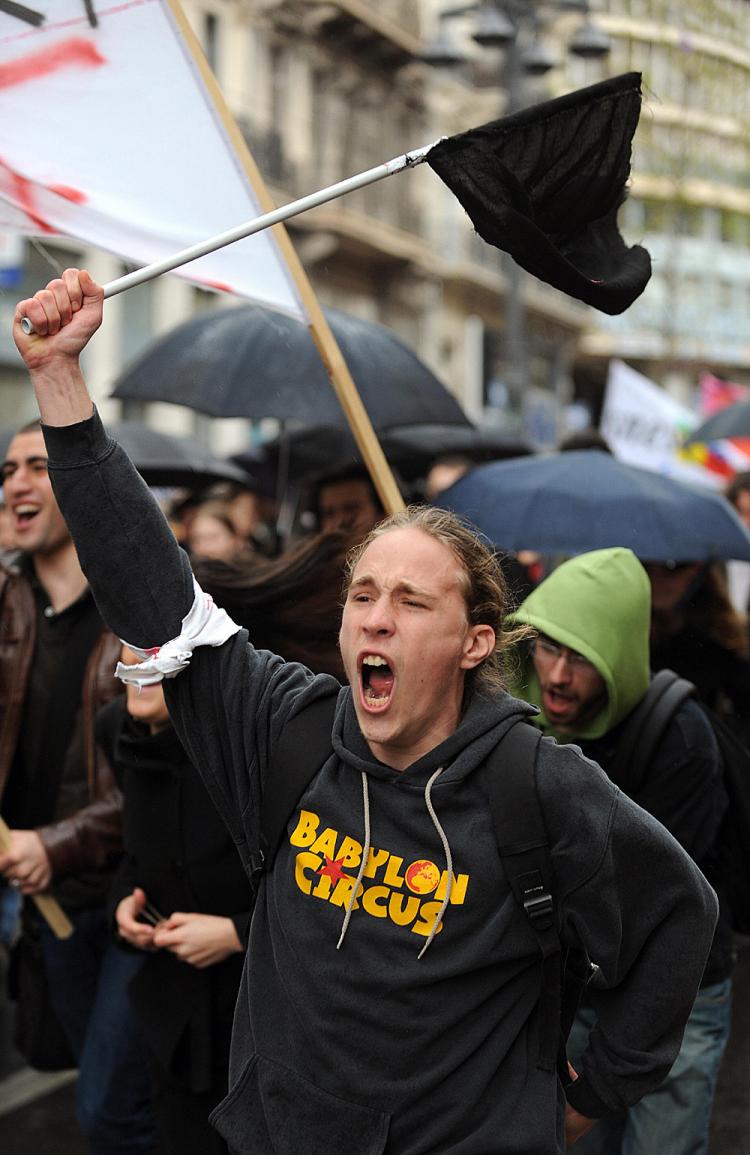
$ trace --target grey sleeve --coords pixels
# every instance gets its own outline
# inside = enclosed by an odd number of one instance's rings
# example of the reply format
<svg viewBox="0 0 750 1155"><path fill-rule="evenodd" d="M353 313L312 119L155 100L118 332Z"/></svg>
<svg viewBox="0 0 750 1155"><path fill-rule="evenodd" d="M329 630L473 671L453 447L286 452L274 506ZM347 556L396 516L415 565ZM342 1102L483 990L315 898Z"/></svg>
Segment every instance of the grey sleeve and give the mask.
<svg viewBox="0 0 750 1155"><path fill-rule="evenodd" d="M717 897L697 867L663 826L619 791L596 765L588 761L572 746L551 747L544 742L539 767L539 790L551 843L563 942L583 945L592 961L599 965L602 983L589 993L598 1021L582 1059L579 1079L568 1088L568 1101L581 1113L594 1118L632 1105L660 1084L676 1058L710 950L718 913Z"/></svg>
<svg viewBox="0 0 750 1155"><path fill-rule="evenodd" d="M114 634L142 648L156 647L179 634L182 621L193 604L192 576L188 559L179 547L157 503L124 451L107 435L96 412L89 420L65 427L42 426L49 457L49 471L54 493L74 540L80 563L90 584L102 617Z"/></svg>

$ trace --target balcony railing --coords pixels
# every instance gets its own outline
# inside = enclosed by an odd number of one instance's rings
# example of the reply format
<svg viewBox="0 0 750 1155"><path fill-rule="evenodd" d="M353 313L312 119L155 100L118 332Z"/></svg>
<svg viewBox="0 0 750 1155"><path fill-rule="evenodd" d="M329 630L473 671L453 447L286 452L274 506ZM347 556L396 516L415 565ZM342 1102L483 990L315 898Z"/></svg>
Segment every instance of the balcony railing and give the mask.
<svg viewBox="0 0 750 1155"><path fill-rule="evenodd" d="M325 164L320 156L310 165L298 165L291 161L286 153L282 136L275 130L260 130L246 118L237 117L238 125L265 181L282 189L292 197L301 197L353 175L352 171L344 168L344 157L340 154L329 158ZM409 181L395 178L365 187L329 204L329 208L339 205L344 209L361 213L372 219L419 236L422 230L421 207L416 197L409 190Z"/></svg>
<svg viewBox="0 0 750 1155"><path fill-rule="evenodd" d="M364 0L365 4L376 12L380 16L389 20L403 30L414 36L420 36L420 25L419 8L417 0Z"/></svg>
<svg viewBox="0 0 750 1155"><path fill-rule="evenodd" d="M285 152L281 135L277 130L262 131L257 128L246 117L237 117L237 122L244 139L265 181L280 186L296 195L302 195L298 188L298 176L296 167L289 159ZM313 191L307 188L306 192Z"/></svg>

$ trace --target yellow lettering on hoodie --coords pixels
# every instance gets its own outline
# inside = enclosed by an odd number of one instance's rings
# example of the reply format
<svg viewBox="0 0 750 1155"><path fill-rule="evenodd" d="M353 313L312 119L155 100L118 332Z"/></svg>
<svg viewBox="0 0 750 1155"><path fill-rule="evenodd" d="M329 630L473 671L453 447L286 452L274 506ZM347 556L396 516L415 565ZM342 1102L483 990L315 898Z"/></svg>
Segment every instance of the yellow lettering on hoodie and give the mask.
<svg viewBox="0 0 750 1155"><path fill-rule="evenodd" d="M387 850L376 850L372 847L369 852L366 866L364 872L364 877L373 878L380 867L388 860L390 852Z"/></svg>
<svg viewBox="0 0 750 1155"><path fill-rule="evenodd" d="M386 886L376 885L365 890L362 899L362 906L365 911L375 917L380 918L386 918L388 913L386 907L385 902L388 898L389 890ZM382 906L381 900L385 900Z"/></svg>
<svg viewBox="0 0 750 1155"><path fill-rule="evenodd" d="M358 867L361 861L362 851L362 845L349 836L345 836L341 843L336 854L330 856L335 858L345 866L351 868Z"/></svg>
<svg viewBox="0 0 750 1155"><path fill-rule="evenodd" d="M313 896L319 898L326 900L330 899L332 886L332 878L328 875L321 875L317 884L312 892Z"/></svg>
<svg viewBox="0 0 750 1155"><path fill-rule="evenodd" d="M356 880L352 877L344 877L339 880L331 897L330 901L333 905L344 906L348 903L350 893ZM360 882L352 908L354 911L359 908L359 899L362 895L364 888Z"/></svg>
<svg viewBox="0 0 750 1155"><path fill-rule="evenodd" d="M440 910L442 903L435 901L430 901L422 904L419 914L422 921L415 922L412 928L412 932L427 937L431 933L435 919ZM441 933L444 924L441 920L436 929L436 934Z"/></svg>
<svg viewBox="0 0 750 1155"><path fill-rule="evenodd" d="M313 881L307 877L305 871L310 870L317 873L321 865L321 860L318 856L304 850L296 856L295 865L295 880L300 890L304 893L309 895L312 889Z"/></svg>
<svg viewBox="0 0 750 1155"><path fill-rule="evenodd" d="M457 876L453 875L452 887L450 897L450 904L463 904L465 900L469 877L467 874L460 874ZM435 893L435 898L442 902L446 894L448 871L443 871L441 877L440 882Z"/></svg>
<svg viewBox="0 0 750 1155"><path fill-rule="evenodd" d="M336 842L338 835L337 831L329 827L316 839L311 849L312 852L324 855L330 858L335 858L335 852Z"/></svg>
<svg viewBox="0 0 750 1155"><path fill-rule="evenodd" d="M383 880L386 885L396 888L400 888L404 883L404 878L397 873L403 865L403 858L393 855L389 859Z"/></svg>
<svg viewBox="0 0 750 1155"><path fill-rule="evenodd" d="M318 816L312 812L301 810L299 820L296 828L290 837L290 843L295 846L309 846L315 839L320 820Z"/></svg>
<svg viewBox="0 0 750 1155"><path fill-rule="evenodd" d="M391 892L388 908L388 913L392 921L400 926L406 926L413 922L419 911L419 899L413 896L406 896L397 892Z"/></svg>

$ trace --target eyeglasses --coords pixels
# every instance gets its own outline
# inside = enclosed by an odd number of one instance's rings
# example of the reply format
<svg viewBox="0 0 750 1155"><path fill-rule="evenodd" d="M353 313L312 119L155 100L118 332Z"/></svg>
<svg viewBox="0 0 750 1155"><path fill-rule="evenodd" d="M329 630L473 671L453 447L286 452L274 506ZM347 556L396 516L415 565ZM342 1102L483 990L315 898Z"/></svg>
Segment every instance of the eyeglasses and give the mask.
<svg viewBox="0 0 750 1155"><path fill-rule="evenodd" d="M576 651L560 645L546 637L538 636L532 643L532 652L538 659L551 664L563 658L567 661L571 668L587 672L592 671L596 672L596 668L593 663Z"/></svg>

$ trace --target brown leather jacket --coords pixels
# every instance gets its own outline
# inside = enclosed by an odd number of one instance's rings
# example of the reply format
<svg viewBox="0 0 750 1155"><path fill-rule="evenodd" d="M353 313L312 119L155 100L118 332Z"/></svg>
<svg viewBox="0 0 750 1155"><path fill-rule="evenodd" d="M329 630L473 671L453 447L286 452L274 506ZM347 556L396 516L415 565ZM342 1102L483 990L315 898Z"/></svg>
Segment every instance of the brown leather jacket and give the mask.
<svg viewBox="0 0 750 1155"><path fill-rule="evenodd" d="M55 878L114 863L121 853L121 798L110 765L95 744L94 721L97 711L121 691L121 686L112 675L121 646L114 636L102 626L102 632L85 667L83 693L83 725L89 804L72 815L39 828ZM17 745L36 638L36 606L33 591L26 577L16 570L0 567L0 806Z"/></svg>

